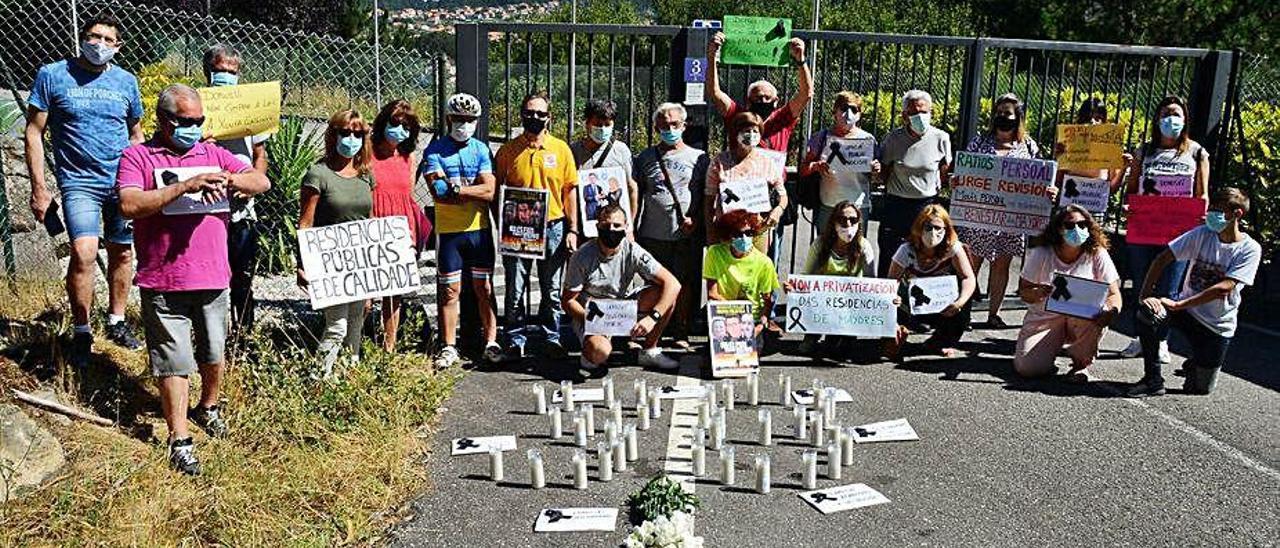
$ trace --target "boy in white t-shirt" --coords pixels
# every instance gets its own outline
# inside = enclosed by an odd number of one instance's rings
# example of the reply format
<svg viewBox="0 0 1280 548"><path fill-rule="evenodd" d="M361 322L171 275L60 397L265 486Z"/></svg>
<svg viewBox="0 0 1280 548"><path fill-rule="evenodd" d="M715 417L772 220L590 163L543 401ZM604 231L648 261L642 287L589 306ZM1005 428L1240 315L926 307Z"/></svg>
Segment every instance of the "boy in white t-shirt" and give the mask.
<svg viewBox="0 0 1280 548"><path fill-rule="evenodd" d="M1190 230L1175 239L1153 262L1142 287L1137 330L1143 347L1144 377L1127 392L1130 397L1158 396L1165 393L1164 383L1156 353L1157 346L1168 337L1170 328L1176 328L1187 338L1193 355L1183 366L1186 377L1184 392L1190 394L1209 394L1216 383L1216 375L1224 363L1227 350L1235 331L1243 286L1252 284L1261 261L1261 245L1240 229L1239 222L1249 210L1249 197L1239 189L1225 186L1214 193L1203 225ZM1188 272L1176 297L1151 297L1153 288L1164 269L1176 260L1188 262Z"/></svg>

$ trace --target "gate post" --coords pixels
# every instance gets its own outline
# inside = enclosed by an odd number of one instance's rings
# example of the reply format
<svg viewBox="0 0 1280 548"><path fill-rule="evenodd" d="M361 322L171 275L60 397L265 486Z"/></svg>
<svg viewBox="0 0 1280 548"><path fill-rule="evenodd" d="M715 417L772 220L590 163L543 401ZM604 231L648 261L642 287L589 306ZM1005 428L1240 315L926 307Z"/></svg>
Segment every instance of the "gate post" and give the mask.
<svg viewBox="0 0 1280 548"><path fill-rule="evenodd" d="M1208 151L1218 151L1219 140L1227 137L1221 131L1228 126L1224 117L1230 84L1233 55L1232 51L1214 50L1205 54L1199 61L1192 85L1192 97L1188 98L1191 119L1190 136L1198 142Z"/></svg>
<svg viewBox="0 0 1280 548"><path fill-rule="evenodd" d="M685 105L684 58L705 58L710 29L685 27L674 39L670 51L670 65L668 88L668 101L684 104L688 114L683 140L687 145L703 150L707 150L711 109L706 103L708 89L704 93L704 105ZM646 124L651 123L651 113L645 113L643 118Z"/></svg>
<svg viewBox="0 0 1280 548"><path fill-rule="evenodd" d="M968 142L976 132L978 125L980 102L985 61L986 40L982 38L975 38L969 47L962 82L959 136L952 135L953 143L963 144Z"/></svg>
<svg viewBox="0 0 1280 548"><path fill-rule="evenodd" d="M455 24L456 40L456 92L474 95L482 104L482 115L478 121L476 134L487 143L489 136L489 122L490 110L488 72L488 39L486 26L477 23Z"/></svg>

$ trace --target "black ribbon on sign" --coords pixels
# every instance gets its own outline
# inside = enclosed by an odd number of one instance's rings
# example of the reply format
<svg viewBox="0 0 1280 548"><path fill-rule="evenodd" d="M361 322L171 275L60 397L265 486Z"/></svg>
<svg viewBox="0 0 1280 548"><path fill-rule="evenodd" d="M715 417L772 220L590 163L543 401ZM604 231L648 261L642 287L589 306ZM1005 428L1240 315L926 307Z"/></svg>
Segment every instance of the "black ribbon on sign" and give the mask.
<svg viewBox="0 0 1280 548"><path fill-rule="evenodd" d="M831 501L833 502L838 501L838 497L832 497L824 493L820 492L816 492L809 495L814 502L819 504L826 501Z"/></svg>
<svg viewBox="0 0 1280 548"><path fill-rule="evenodd" d="M912 286L910 292L911 297L914 303L913 308L917 308L924 305L931 303L931 299L929 297L920 286Z"/></svg>
<svg viewBox="0 0 1280 548"><path fill-rule="evenodd" d="M807 329L800 320L802 316L802 310L799 308L791 308L788 313L789 318L791 321L787 329L788 333L794 331L798 326L801 331L806 331Z"/></svg>
<svg viewBox="0 0 1280 548"><path fill-rule="evenodd" d="M1141 194L1145 196L1148 195L1160 196L1160 193L1157 186L1157 182L1155 178L1147 177L1143 182L1143 188Z"/></svg>
<svg viewBox="0 0 1280 548"><path fill-rule="evenodd" d="M1065 300L1069 301L1071 298L1071 294L1067 286L1067 279L1061 275L1053 279L1053 291L1050 297L1055 300Z"/></svg>
<svg viewBox="0 0 1280 548"><path fill-rule="evenodd" d="M548 517L548 523L555 523L561 520L568 519L572 519L572 516L567 515L559 510L553 509L548 509L544 511L544 515Z"/></svg>
<svg viewBox="0 0 1280 548"><path fill-rule="evenodd" d="M594 321L596 318L605 316L605 314L598 306L595 302L588 302L588 311L586 315L586 321Z"/></svg>
<svg viewBox="0 0 1280 548"><path fill-rule="evenodd" d="M810 389L802 389L795 392L797 396L806 398L814 396L814 391Z"/></svg>
<svg viewBox="0 0 1280 548"><path fill-rule="evenodd" d="M1079 196L1080 194L1076 180L1068 178L1065 183L1064 195L1069 198L1074 198Z"/></svg>
<svg viewBox="0 0 1280 548"><path fill-rule="evenodd" d="M873 435L877 432L873 431L870 431L860 427L855 427L854 432L860 437L868 437Z"/></svg>
<svg viewBox="0 0 1280 548"><path fill-rule="evenodd" d="M737 201L741 200L732 190L726 189L722 191L723 196L722 201L723 204L730 204Z"/></svg>
<svg viewBox="0 0 1280 548"><path fill-rule="evenodd" d="M482 446L469 438L460 438L457 442L457 450L465 450L471 448L478 448Z"/></svg>
<svg viewBox="0 0 1280 548"><path fill-rule="evenodd" d="M665 386L660 389L661 392L668 394L676 392L677 390L675 387L671 386Z"/></svg>
<svg viewBox="0 0 1280 548"><path fill-rule="evenodd" d="M830 152L825 162L829 164L833 163L833 159L839 159L842 164L849 165L850 161L844 156L840 144L836 142L832 142L829 147Z"/></svg>

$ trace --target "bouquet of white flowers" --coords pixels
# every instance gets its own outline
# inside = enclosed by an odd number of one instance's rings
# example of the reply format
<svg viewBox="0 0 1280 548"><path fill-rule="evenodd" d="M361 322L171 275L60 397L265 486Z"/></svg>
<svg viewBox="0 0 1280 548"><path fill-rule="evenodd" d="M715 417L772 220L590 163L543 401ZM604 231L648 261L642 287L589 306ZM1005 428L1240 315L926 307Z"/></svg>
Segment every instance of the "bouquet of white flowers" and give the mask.
<svg viewBox="0 0 1280 548"><path fill-rule="evenodd" d="M661 515L655 519L645 521L640 525L632 529L630 534L623 543L623 548L702 548L703 544L702 537L695 536L693 530L693 520L691 515L677 511L672 514L670 518Z"/></svg>

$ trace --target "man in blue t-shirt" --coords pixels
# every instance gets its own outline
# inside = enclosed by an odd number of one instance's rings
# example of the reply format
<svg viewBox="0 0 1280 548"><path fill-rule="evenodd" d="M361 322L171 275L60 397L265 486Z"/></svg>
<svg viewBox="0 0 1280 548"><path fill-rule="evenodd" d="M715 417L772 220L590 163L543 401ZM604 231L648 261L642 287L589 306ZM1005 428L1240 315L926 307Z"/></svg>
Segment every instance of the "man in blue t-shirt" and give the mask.
<svg viewBox="0 0 1280 548"><path fill-rule="evenodd" d="M55 227L56 219L45 220L53 197L46 187L44 167L44 131L48 127L65 225L72 249L67 275L67 288L73 319L74 332L70 360L74 367L86 366L94 339L89 324L93 298L95 261L100 238L105 239L108 258L109 312L107 324L108 339L133 350L141 346L124 319L126 299L133 275L132 228L119 212L119 201L114 182L123 149L144 139L139 122L144 112L136 77L110 62L122 44L120 22L111 16L100 16L86 20L80 30L80 56L41 67L31 89L25 134L25 154L32 185L31 210L37 220Z"/></svg>

